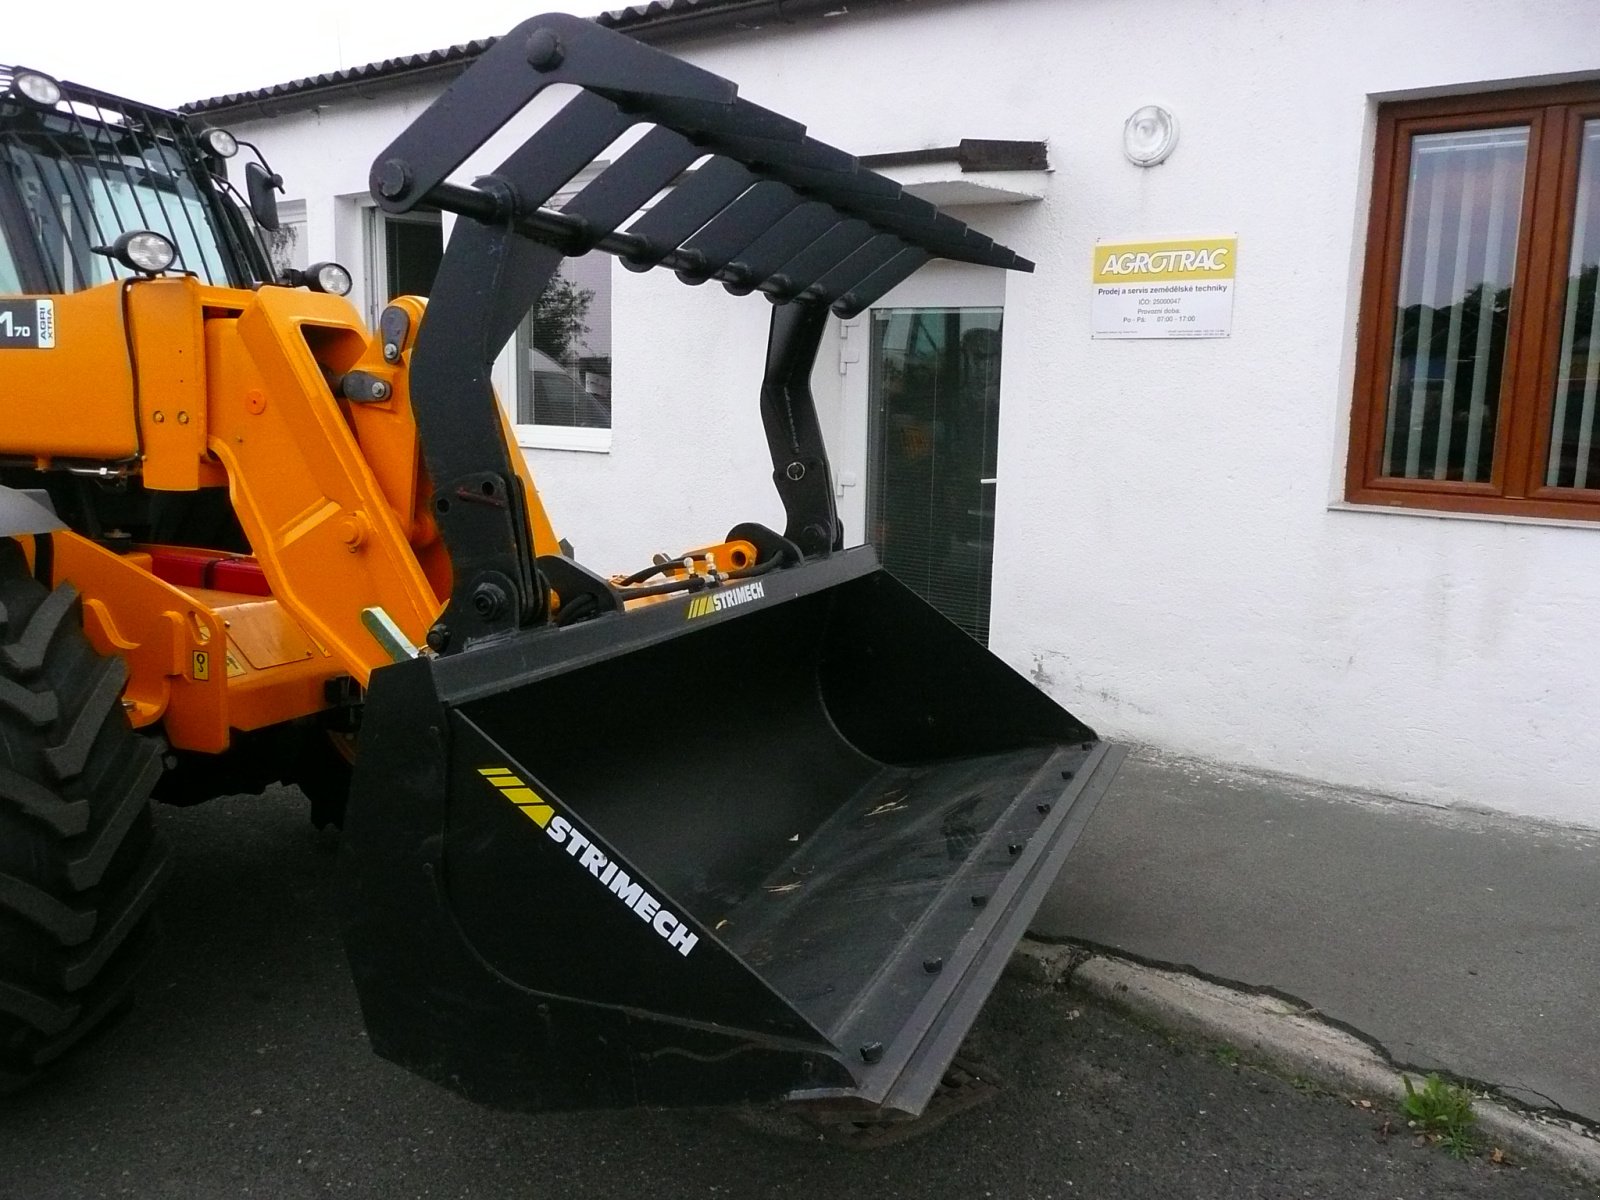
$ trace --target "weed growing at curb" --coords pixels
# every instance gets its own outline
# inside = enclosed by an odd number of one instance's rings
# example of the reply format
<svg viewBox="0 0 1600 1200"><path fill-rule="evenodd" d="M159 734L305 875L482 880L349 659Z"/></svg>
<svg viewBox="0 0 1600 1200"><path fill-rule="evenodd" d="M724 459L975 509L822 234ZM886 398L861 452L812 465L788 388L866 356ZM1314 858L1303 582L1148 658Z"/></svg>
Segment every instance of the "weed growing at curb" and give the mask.
<svg viewBox="0 0 1600 1200"><path fill-rule="evenodd" d="M1210 1048L1213 1055L1223 1065L1236 1068L1240 1066L1240 1053L1237 1047L1227 1043L1217 1043Z"/></svg>
<svg viewBox="0 0 1600 1200"><path fill-rule="evenodd" d="M1474 1153L1476 1148L1471 1135L1471 1128L1478 1118L1472 1107L1472 1098L1467 1089L1444 1081L1437 1073L1430 1073L1419 1090L1408 1076L1402 1074L1405 1096L1402 1107L1410 1122L1431 1140L1442 1144L1447 1152L1457 1158L1464 1158Z"/></svg>

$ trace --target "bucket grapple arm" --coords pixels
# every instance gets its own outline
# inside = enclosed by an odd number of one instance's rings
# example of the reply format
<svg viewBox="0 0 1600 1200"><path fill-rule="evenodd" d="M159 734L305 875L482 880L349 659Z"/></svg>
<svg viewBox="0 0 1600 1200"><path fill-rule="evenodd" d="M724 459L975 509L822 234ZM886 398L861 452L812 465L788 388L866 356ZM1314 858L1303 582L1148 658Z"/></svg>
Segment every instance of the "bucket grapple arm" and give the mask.
<svg viewBox="0 0 1600 1200"><path fill-rule="evenodd" d="M842 546L828 463L809 388L809 375L828 311L852 317L934 257L1027 271L1033 265L837 149L807 136L802 125L738 97L735 84L583 19L557 14L529 19L496 43L375 160L370 183L379 205L398 214L426 205L458 215L410 361L411 400L435 493L435 516L455 568L454 587L435 642L447 653L544 618L548 594L530 552L524 498L501 437L490 380L492 363L566 257L604 250L635 270L670 267L688 284L717 280L737 295L759 290L775 303L761 409L790 540L811 556ZM579 91L496 169L469 185L449 181L452 173L539 94L555 84ZM647 131L557 209L551 200L637 125Z"/></svg>
<svg viewBox="0 0 1600 1200"><path fill-rule="evenodd" d="M1115 770L1120 753L884 571L869 548L844 549L809 378L828 315L859 313L933 256L1022 271L1031 265L774 113L738 98L733 84L585 20L546 15L503 37L377 159L373 192L391 212L427 205L459 215L409 362L410 394L455 582L433 651L373 672L342 849L346 942L372 1043L378 1052L486 1104L529 1109L789 1100L902 1117L922 1111ZM592 619L549 621L548 587L582 586L575 563L531 555L525 506L490 386L490 364L565 257L595 251L774 301L759 408L787 521L785 535L740 525L761 561L654 604L597 606ZM493 172L465 185L449 176L543 89L575 84L577 94Z"/></svg>

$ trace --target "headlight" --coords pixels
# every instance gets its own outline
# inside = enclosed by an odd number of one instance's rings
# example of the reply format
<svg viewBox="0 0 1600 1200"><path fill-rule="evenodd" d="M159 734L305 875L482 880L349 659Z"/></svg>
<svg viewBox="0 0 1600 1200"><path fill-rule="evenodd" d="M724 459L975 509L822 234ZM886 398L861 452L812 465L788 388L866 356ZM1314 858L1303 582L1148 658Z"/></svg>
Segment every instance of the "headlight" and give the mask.
<svg viewBox="0 0 1600 1200"><path fill-rule="evenodd" d="M352 289L352 278L348 270L336 262L315 263L304 271L305 283L313 290L341 296L347 295Z"/></svg>
<svg viewBox="0 0 1600 1200"><path fill-rule="evenodd" d="M52 78L39 72L27 71L20 71L13 77L12 86L14 91L33 104L45 108L53 108L62 100L62 90L58 82Z"/></svg>
<svg viewBox="0 0 1600 1200"><path fill-rule="evenodd" d="M144 274L157 274L171 267L176 257L176 247L167 237L152 231L130 231L120 235L110 248L111 256L128 268Z"/></svg>
<svg viewBox="0 0 1600 1200"><path fill-rule="evenodd" d="M204 145L214 153L223 158L230 158L238 154L239 144L234 134L222 128L208 128L199 135Z"/></svg>

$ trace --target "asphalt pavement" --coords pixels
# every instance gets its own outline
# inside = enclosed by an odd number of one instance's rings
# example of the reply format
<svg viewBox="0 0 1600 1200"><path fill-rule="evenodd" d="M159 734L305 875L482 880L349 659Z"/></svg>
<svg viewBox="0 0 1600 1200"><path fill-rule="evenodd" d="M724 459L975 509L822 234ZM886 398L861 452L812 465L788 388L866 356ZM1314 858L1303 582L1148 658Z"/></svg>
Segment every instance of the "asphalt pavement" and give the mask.
<svg viewBox="0 0 1600 1200"><path fill-rule="evenodd" d="M972 1048L1005 1078L1001 1095L984 1107L959 1115L924 1139L866 1152L826 1144L786 1123L740 1121L725 1114L636 1112L531 1117L487 1112L377 1059L367 1048L337 934L332 883L336 835L311 831L296 792L278 792L160 814L175 851L174 876L159 905L167 934L137 1008L32 1091L0 1102L0 1197L17 1200L118 1196L211 1200L227 1197L697 1197L1140 1198L1477 1197L1565 1200L1588 1192L1541 1167L1454 1160L1406 1135L1393 1117L1238 1066L1230 1052L1173 1040L1063 993L1004 980L977 1027Z"/></svg>
<svg viewBox="0 0 1600 1200"><path fill-rule="evenodd" d="M1436 808L1139 750L1129 756L1033 924L1035 936L1084 942L1147 961L1286 994L1381 1045L1395 1063L1485 1083L1523 1102L1600 1122L1600 831L1565 828L1491 814Z"/></svg>

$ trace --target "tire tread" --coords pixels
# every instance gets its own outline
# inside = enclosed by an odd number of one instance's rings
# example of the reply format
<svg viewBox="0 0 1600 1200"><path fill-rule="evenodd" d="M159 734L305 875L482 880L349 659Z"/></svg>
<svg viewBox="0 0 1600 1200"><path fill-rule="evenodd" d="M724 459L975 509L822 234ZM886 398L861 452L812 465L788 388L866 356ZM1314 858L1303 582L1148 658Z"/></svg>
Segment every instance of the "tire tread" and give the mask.
<svg viewBox="0 0 1600 1200"><path fill-rule="evenodd" d="M153 945L153 904L168 867L167 847L154 826L150 798L164 768L162 740L130 728L120 700L129 672L122 658L98 655L83 632L78 592L68 583L51 590L36 580L16 543L0 538L0 1094L28 1085L45 1065L77 1044L124 1004Z"/></svg>
<svg viewBox="0 0 1600 1200"><path fill-rule="evenodd" d="M21 634L15 641L0 647L0 663L10 672L25 678L35 675L42 669L51 646L78 597L77 591L69 584L64 584L49 593L30 616Z"/></svg>

